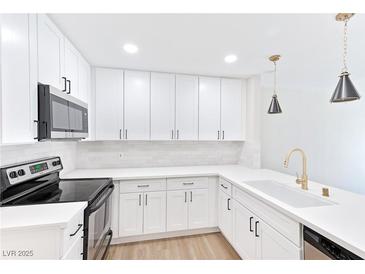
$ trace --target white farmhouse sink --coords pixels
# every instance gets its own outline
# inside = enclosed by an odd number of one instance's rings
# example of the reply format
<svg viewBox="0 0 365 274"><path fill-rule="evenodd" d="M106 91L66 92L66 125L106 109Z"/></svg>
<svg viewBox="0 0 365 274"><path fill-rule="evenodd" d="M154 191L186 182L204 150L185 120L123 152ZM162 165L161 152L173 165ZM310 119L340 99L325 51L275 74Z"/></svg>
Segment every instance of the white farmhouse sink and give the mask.
<svg viewBox="0 0 365 274"><path fill-rule="evenodd" d="M267 180L260 181L249 181L244 183L274 198L293 207L300 208L313 207L328 206L336 204L331 201L325 200L321 198L309 193L304 190L301 190L298 185L298 189L284 185L275 181ZM295 184L295 182L292 183Z"/></svg>

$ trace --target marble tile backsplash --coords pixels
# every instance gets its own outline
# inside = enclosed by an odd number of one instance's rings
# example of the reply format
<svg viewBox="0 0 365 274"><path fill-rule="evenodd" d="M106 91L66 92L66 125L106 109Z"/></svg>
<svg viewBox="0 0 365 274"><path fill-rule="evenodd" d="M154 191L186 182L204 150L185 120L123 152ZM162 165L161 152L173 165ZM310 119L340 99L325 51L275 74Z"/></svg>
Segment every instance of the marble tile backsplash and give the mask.
<svg viewBox="0 0 365 274"><path fill-rule="evenodd" d="M39 142L32 144L8 145L0 145L0 166L21 162L29 160L51 156L60 156L62 160L64 168L63 172L67 172L75 168L76 162L77 142L71 141L64 142L56 141L49 141L45 142Z"/></svg>
<svg viewBox="0 0 365 274"><path fill-rule="evenodd" d="M238 164L242 152L243 142L216 142L212 141L200 142L188 141L184 142L164 141L94 141L92 142L79 142L77 145L77 151L76 168L101 168L146 167L171 166L204 165L229 164Z"/></svg>

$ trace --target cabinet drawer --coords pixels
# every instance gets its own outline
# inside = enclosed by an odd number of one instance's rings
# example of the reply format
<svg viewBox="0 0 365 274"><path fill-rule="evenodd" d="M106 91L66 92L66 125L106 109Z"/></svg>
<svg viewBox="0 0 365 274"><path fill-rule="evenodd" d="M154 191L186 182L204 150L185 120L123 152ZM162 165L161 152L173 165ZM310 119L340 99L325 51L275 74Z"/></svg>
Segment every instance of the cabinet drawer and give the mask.
<svg viewBox="0 0 365 274"><path fill-rule="evenodd" d="M247 208L264 221L283 235L297 246L299 247L301 246L300 235L300 224L276 210L271 207L263 202L253 197L244 191L237 188L238 187L233 187L233 198Z"/></svg>
<svg viewBox="0 0 365 274"><path fill-rule="evenodd" d="M208 188L208 177L187 177L185 178L175 178L167 179L167 189L170 190L190 189L201 189Z"/></svg>
<svg viewBox="0 0 365 274"><path fill-rule="evenodd" d="M75 216L68 224L64 231L63 242L64 240L62 255L63 257L65 254L75 242L76 241L82 236L83 236L83 228L84 230L83 221L84 216L83 211L76 215Z"/></svg>
<svg viewBox="0 0 365 274"><path fill-rule="evenodd" d="M166 179L151 179L147 180L138 180L124 181L120 181L120 193L142 192L151 191L161 191L166 190Z"/></svg>
<svg viewBox="0 0 365 274"><path fill-rule="evenodd" d="M227 194L231 196L232 196L232 184L229 182L221 178L219 180L219 189L226 193Z"/></svg>

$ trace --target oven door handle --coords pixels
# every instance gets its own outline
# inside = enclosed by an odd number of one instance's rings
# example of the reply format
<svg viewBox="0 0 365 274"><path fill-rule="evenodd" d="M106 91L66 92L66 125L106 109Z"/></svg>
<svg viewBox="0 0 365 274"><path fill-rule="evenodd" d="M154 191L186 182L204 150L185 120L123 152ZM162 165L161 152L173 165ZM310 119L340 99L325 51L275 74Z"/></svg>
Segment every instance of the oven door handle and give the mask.
<svg viewBox="0 0 365 274"><path fill-rule="evenodd" d="M110 245L113 235L113 233L111 229L110 228L106 235L107 238L109 235L109 238L107 246L103 255L101 258L101 260L105 260L106 257L108 253L109 247L110 249Z"/></svg>
<svg viewBox="0 0 365 274"><path fill-rule="evenodd" d="M108 187L109 188L106 193L107 194L102 194L104 197L93 206L89 209L89 213L90 215L93 211L94 212L100 208L109 197L112 193L114 189L114 184L113 184Z"/></svg>

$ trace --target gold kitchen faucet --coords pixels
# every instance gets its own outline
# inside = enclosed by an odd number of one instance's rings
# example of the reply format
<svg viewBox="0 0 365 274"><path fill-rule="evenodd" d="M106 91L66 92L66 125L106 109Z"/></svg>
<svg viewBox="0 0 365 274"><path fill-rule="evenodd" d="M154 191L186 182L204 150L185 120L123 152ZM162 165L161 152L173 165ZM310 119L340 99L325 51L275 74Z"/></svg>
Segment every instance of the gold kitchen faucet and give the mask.
<svg viewBox="0 0 365 274"><path fill-rule="evenodd" d="M289 160L293 152L298 152L301 154L302 158L302 174L300 178L298 177L297 176L296 182L297 184L301 184L301 188L304 190L308 190L308 184L307 165L307 159L305 154L303 150L299 148L295 148L291 150L290 150L286 157L284 161L284 167L287 168L289 163Z"/></svg>

